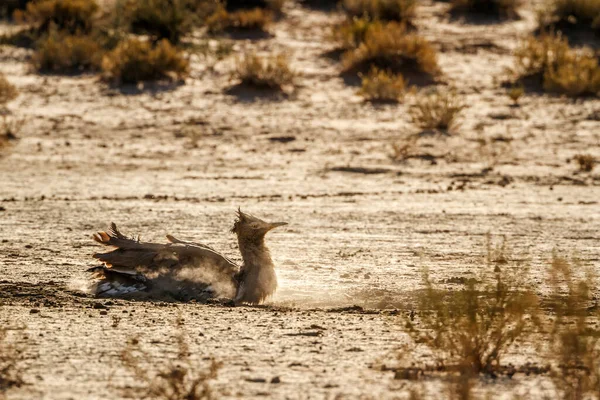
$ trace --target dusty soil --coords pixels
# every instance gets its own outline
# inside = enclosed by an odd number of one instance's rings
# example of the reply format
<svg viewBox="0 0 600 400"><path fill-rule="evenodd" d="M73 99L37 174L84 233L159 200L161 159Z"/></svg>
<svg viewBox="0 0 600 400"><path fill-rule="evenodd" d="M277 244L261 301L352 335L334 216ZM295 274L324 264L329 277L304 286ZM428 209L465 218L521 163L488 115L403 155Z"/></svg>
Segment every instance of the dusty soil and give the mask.
<svg viewBox="0 0 600 400"><path fill-rule="evenodd" d="M333 47L325 38L331 26L341 15L308 9L292 3L285 7L285 17L271 28L271 38L233 41L235 52L221 61L197 52L192 55L192 73L184 85L118 90L108 88L94 76L61 77L36 75L28 67L26 49L0 48L0 68L22 93L10 106L12 117L22 121L17 142L0 155L0 304L0 321L16 329L12 336L23 350L24 385L7 392L8 399L118 399L137 384L121 364L120 355L128 339L137 336L152 355L150 370L177 356L174 321L181 313L193 360L203 366L211 356L224 363L214 386L218 398L405 398L416 383L393 379L393 373L380 371L379 364L394 364L396 348L409 342L402 329L414 292L420 288L421 267L429 267L435 282L475 276L484 265L486 234L498 245L505 236L511 258L529 266L531 284L544 294L544 273L553 248L566 255L577 254L583 265L600 266L600 172L580 173L571 158L580 152L600 157L600 102L527 94L515 108L500 85L519 39L535 28L533 5L522 9L522 19L498 24L472 24L447 19L446 4L424 2L419 11L418 30L438 46L445 84L455 86L469 104L454 135L422 136L406 162L391 160L392 146L419 132L408 114L411 98L399 106L366 104L339 76L340 64L327 55ZM280 289L267 306L251 307L96 300L82 291L97 246L89 237L112 221L147 240L160 240L167 233L204 242L237 258L235 239L228 233L237 207L267 219L289 221L289 226L269 235L268 242L278 269ZM263 52L288 52L299 75L297 90L282 99L245 91L229 91L235 53L251 48ZM542 378L518 377L478 382L477 391L505 395L548 389ZM520 362L544 363L543 357L519 348L509 355ZM421 383L433 398L439 398L440 382L432 378Z"/></svg>

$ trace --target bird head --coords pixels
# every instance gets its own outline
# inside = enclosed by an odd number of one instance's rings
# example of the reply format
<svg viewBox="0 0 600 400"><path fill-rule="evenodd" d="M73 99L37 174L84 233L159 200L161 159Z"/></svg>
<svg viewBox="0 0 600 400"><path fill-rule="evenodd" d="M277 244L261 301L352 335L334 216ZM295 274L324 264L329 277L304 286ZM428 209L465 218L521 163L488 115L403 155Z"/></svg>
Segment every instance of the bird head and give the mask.
<svg viewBox="0 0 600 400"><path fill-rule="evenodd" d="M231 231L237 235L238 239L251 242L260 242L269 231L277 227L287 225L287 222L278 222L270 223L248 214L242 212L238 208L237 214L237 218Z"/></svg>

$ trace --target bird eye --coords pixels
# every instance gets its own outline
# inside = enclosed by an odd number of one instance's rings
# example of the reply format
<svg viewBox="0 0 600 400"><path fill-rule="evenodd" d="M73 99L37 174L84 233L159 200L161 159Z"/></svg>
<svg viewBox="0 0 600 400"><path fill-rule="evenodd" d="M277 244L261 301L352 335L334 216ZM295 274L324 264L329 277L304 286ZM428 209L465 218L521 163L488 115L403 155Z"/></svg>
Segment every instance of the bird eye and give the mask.
<svg viewBox="0 0 600 400"><path fill-rule="evenodd" d="M255 222L256 223L251 223L250 226L252 229L258 229L260 228L259 224Z"/></svg>

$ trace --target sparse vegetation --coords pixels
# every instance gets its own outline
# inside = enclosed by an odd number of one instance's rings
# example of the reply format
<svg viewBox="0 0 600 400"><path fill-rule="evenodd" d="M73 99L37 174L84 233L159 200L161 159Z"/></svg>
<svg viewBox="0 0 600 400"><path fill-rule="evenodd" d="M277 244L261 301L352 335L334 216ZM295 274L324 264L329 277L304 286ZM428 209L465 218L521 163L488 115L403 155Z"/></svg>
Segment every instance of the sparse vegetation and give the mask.
<svg viewBox="0 0 600 400"><path fill-rule="evenodd" d="M253 53L249 53L238 59L236 73L237 77L243 84L259 88L278 89L282 89L284 86L293 84L295 74L289 65L288 57L283 54L263 57Z"/></svg>
<svg viewBox="0 0 600 400"><path fill-rule="evenodd" d="M452 0L452 7L451 5L452 12L458 13L477 14L501 18L514 18L518 16L517 10L523 1L519 0Z"/></svg>
<svg viewBox="0 0 600 400"><path fill-rule="evenodd" d="M124 9L125 19L133 32L150 34L154 40L167 39L173 43L179 42L182 36L188 33L196 26L204 24L207 18L221 7L218 0L132 0L127 3Z"/></svg>
<svg viewBox="0 0 600 400"><path fill-rule="evenodd" d="M2 398L5 392L12 387L19 386L23 383L21 375L22 372L18 365L19 357L19 353L15 346L10 343L9 344L8 329L4 327L0 327L0 398Z"/></svg>
<svg viewBox="0 0 600 400"><path fill-rule="evenodd" d="M520 98L524 95L525 91L525 90L522 84L518 85L513 85L512 87L508 89L507 94L512 101L514 106L518 106Z"/></svg>
<svg viewBox="0 0 600 400"><path fill-rule="evenodd" d="M359 47L346 53L343 57L342 61L345 71L367 72L373 67L390 71L394 73L401 73L410 80L422 78L429 81L440 72L437 61L437 54L435 50L427 40L413 33L407 33L406 28L398 24L390 23L386 25L374 25L367 29L364 40Z"/></svg>
<svg viewBox="0 0 600 400"><path fill-rule="evenodd" d="M381 27L381 22L375 21L376 22L364 17L352 17L354 18L348 19L341 23L334 26L331 33L331 39L337 44L340 49L349 50L354 49L360 46L360 44L364 42L368 30L374 26Z"/></svg>
<svg viewBox="0 0 600 400"><path fill-rule="evenodd" d="M25 12L16 11L15 17L19 20L35 25L39 32L47 32L54 28L60 30L68 31L72 34L80 32L89 33L93 26L93 19L99 8L97 4L94 0L39 0L28 3Z"/></svg>
<svg viewBox="0 0 600 400"><path fill-rule="evenodd" d="M409 23L413 20L416 14L417 0L344 0L342 3L344 11L351 17L366 17L373 20L376 19Z"/></svg>
<svg viewBox="0 0 600 400"><path fill-rule="evenodd" d="M138 339L131 339L121 355L121 359L124 365L144 387L144 395L140 396L138 392L136 397L166 400L210 400L215 398L209 382L216 378L221 364L212 359L208 368L203 370L193 363L191 359L188 345L186 341L181 318L178 318L177 325L178 329L176 340L178 345L176 361L170 361L159 367L157 372L149 371L149 367L157 364L141 346Z"/></svg>
<svg viewBox="0 0 600 400"><path fill-rule="evenodd" d="M483 373L494 376L499 372L502 358L514 342L521 338L534 317L537 307L537 296L521 282L522 272L519 265L513 269L508 265L494 262L488 246L487 266L479 278L466 280L464 290L446 290L435 287L426 269L423 274L425 289L419 300L419 311L415 322L408 321L409 332L415 342L426 345L432 352L439 366L449 371L456 371L467 377Z"/></svg>
<svg viewBox="0 0 600 400"><path fill-rule="evenodd" d="M286 0L226 0L225 3L228 11L248 10L251 9L258 8L271 10L272 12L279 13L281 12Z"/></svg>
<svg viewBox="0 0 600 400"><path fill-rule="evenodd" d="M597 398L600 394L600 351L598 344L600 333L597 327L597 314L594 295L592 291L596 288L596 277L591 269L583 269L576 259L572 263L554 252L550 269L550 282L553 289L552 296L551 308L555 315L552 332L553 339L552 356L558 364L552 375L557 391L564 400L581 400L585 398Z"/></svg>
<svg viewBox="0 0 600 400"><path fill-rule="evenodd" d="M56 32L51 32L38 41L36 45L36 50L31 60L32 64L37 71L47 73L79 73L89 71L95 71L100 69L102 60L103 50L93 37L86 35L77 35L63 34Z"/></svg>
<svg viewBox="0 0 600 400"><path fill-rule="evenodd" d="M546 30L561 31L566 34L568 29L579 29L600 32L600 1L596 0L554 0L548 1L549 5L540 16L540 28Z"/></svg>
<svg viewBox="0 0 600 400"><path fill-rule="evenodd" d="M189 62L178 49L164 39L153 46L152 43L142 41L138 39L130 39L120 43L113 51L106 54L102 62L102 67L107 79L120 84L133 84L145 81L154 81L172 78L181 79L187 75L189 67Z"/></svg>
<svg viewBox="0 0 600 400"><path fill-rule="evenodd" d="M516 66L515 71L520 82L541 87L546 91L561 94L565 94L572 97L596 95L600 92L600 68L598 64L598 60L588 48L574 49L570 47L567 40L560 36L544 35L538 38L534 37L529 37L515 53Z"/></svg>
<svg viewBox="0 0 600 400"><path fill-rule="evenodd" d="M28 2L32 0L4 0L0 6L0 17L11 18L13 14L16 10L24 10L26 7Z"/></svg>
<svg viewBox="0 0 600 400"><path fill-rule="evenodd" d="M228 12L224 7L220 7L214 14L207 18L206 24L210 32L217 32L230 30L247 31L265 31L269 25L273 20L273 16L272 12L258 7L253 9Z"/></svg>
<svg viewBox="0 0 600 400"><path fill-rule="evenodd" d="M585 172L590 172L594 169L596 162L595 158L591 155L587 154L577 154L574 158L577 164L580 171Z"/></svg>
<svg viewBox="0 0 600 400"><path fill-rule="evenodd" d="M456 127L456 118L466 106L453 89L444 91L437 91L427 94L421 95L417 98L416 103L411 109L411 114L414 123L423 129L437 130L447 132Z"/></svg>
<svg viewBox="0 0 600 400"><path fill-rule="evenodd" d="M2 73L0 73L0 110L9 102L15 99L18 95L18 91L15 86L10 83Z"/></svg>
<svg viewBox="0 0 600 400"><path fill-rule="evenodd" d="M406 83L401 75L394 74L388 71L380 70L374 67L367 75L362 76L362 85L359 93L368 100L374 102L397 102L404 96Z"/></svg>

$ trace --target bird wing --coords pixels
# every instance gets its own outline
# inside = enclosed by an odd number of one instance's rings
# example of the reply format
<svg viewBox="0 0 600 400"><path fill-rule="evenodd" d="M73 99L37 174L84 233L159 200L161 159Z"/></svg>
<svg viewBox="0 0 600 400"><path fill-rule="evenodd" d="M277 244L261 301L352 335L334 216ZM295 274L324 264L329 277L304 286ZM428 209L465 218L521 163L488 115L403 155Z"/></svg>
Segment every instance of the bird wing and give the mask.
<svg viewBox="0 0 600 400"><path fill-rule="evenodd" d="M116 272L133 274L154 272L161 273L169 273L175 269L200 267L213 270L214 273L232 277L239 271L239 267L234 262L207 246L195 243L180 241L170 236L171 243L165 244L147 243L125 236L118 229L116 224L112 223L110 229L106 232L97 232L93 237L96 241L104 245L116 247L113 251L102 253L96 253L93 257L105 263L107 267Z"/></svg>

